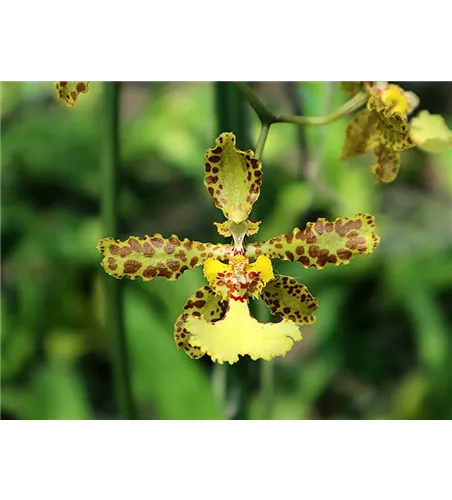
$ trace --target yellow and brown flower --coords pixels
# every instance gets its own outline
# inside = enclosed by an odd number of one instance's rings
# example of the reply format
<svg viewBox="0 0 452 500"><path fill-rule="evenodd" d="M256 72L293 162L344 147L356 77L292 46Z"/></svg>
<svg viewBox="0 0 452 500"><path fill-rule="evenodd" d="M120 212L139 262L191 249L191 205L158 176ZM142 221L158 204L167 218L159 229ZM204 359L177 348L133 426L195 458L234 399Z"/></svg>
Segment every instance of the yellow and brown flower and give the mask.
<svg viewBox="0 0 452 500"><path fill-rule="evenodd" d="M299 262L306 268L322 269L328 264L348 264L353 256L370 254L380 241L375 232L374 216L358 213L353 219L339 218L332 222L322 218L313 223L308 223L304 229L295 228L290 234L277 236L268 240L245 244L245 238L258 232L260 222L251 222L248 218L254 203L259 197L262 178L262 165L251 150L241 151L236 148L234 133L223 133L217 138L215 147L207 151L205 162L205 184L217 207L221 209L227 220L216 224L219 234L233 239L231 244L218 244L181 240L176 235L166 238L159 234L142 238L130 237L125 242L108 238L99 241L98 249L105 256L101 264L107 273L117 278L125 277L152 280L159 276L173 281L186 271L202 264L207 283L188 299L175 323L174 334L176 345L194 359L207 354L216 363L235 363L241 356L269 360L277 356L284 356L301 337L300 327L315 322L314 312L318 306L317 301L305 286L288 276L274 276L271 258ZM250 313L248 304L251 299L261 299L267 304L271 312L281 318L280 322L267 324L257 321Z"/></svg>
<svg viewBox="0 0 452 500"><path fill-rule="evenodd" d="M397 176L400 164L400 151L411 148L416 145L411 133L407 117L419 104L419 100L413 92L404 91L401 87L385 82L362 82L363 88L367 90L369 97L366 108L358 112L352 119L347 128L346 139L341 158L346 159L372 151L378 161L371 168L378 180L387 183L392 182Z"/></svg>

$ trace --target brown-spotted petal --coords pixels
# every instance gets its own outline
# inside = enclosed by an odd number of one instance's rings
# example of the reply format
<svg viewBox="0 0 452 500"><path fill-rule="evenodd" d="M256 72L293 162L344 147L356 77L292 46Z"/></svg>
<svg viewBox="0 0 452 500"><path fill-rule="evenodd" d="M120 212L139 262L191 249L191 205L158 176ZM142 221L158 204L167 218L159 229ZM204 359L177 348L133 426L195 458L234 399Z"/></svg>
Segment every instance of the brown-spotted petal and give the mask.
<svg viewBox="0 0 452 500"><path fill-rule="evenodd" d="M395 111L396 107L390 107L375 96L370 96L368 103L368 110L372 112L377 121L377 128L379 137L378 141L396 151L407 149L416 146L412 137L411 137L409 124L405 116Z"/></svg>
<svg viewBox="0 0 452 500"><path fill-rule="evenodd" d="M116 278L126 277L132 279L139 277L146 281L154 280L158 275L170 280L175 280L184 272L204 263L209 258L221 259L226 260L232 255L232 247L228 245L205 243L185 239L181 241L177 236L173 235L167 239L158 233L151 237L147 235L141 238L132 236L124 241L107 238L100 240L97 247L104 257L101 264L106 272Z"/></svg>
<svg viewBox="0 0 452 500"><path fill-rule="evenodd" d="M215 141L215 147L207 150L205 158L205 174L204 183L209 193L213 198L216 206L221 209L228 220L238 223L246 220L254 203L259 198L262 172L262 166L260 160L256 159L252 150L242 151L236 148L236 136L232 133L222 133Z"/></svg>
<svg viewBox="0 0 452 500"><path fill-rule="evenodd" d="M308 223L303 231L296 227L291 234L278 236L265 241L257 242L248 244L246 250L246 258L256 258L260 255L265 255L271 258L275 258L292 262L301 262L306 268L310 267L323 268L328 262L337 265L349 263L353 255L370 254L378 245L380 240L375 231L375 219L372 215L359 213L353 219L343 218L338 218L333 223L321 218L314 223Z"/></svg>
<svg viewBox="0 0 452 500"><path fill-rule="evenodd" d="M268 306L272 314L281 316L283 319L291 321L300 326L314 323L316 319L313 313L318 307L318 303L316 298L314 298L306 286L299 283L292 277L280 275L266 285L262 293L262 298Z"/></svg>
<svg viewBox="0 0 452 500"><path fill-rule="evenodd" d="M346 139L341 157L341 159L351 158L358 155L363 154L378 140L377 118L373 113L366 109L363 109L354 115L347 128L346 133Z"/></svg>
<svg viewBox="0 0 452 500"><path fill-rule="evenodd" d="M190 297L184 306L182 314L177 319L174 326L174 336L175 342L179 350L183 348L186 353L193 359L197 359L205 355L198 346L190 346L189 341L192 334L187 327L187 320L191 317L203 317L206 321L213 322L220 320L225 314L228 306L228 302L223 300L217 295L213 291L207 284Z"/></svg>
<svg viewBox="0 0 452 500"><path fill-rule="evenodd" d="M400 163L400 152L392 149L382 144L378 144L373 148L373 152L376 157L377 163L371 167L372 172L376 175L378 181L389 183L395 180L399 171Z"/></svg>
<svg viewBox="0 0 452 500"><path fill-rule="evenodd" d="M90 82L54 82L57 93L59 100L66 103L68 107L73 107L80 93L86 93L88 90L88 86Z"/></svg>

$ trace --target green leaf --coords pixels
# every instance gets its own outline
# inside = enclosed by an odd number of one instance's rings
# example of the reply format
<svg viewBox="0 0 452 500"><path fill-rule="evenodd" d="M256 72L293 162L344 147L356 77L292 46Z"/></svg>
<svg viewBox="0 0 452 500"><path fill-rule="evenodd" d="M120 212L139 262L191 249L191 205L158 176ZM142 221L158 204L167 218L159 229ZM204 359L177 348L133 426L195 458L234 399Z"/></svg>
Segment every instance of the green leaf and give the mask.
<svg viewBox="0 0 452 500"><path fill-rule="evenodd" d="M207 373L204 369L203 365L192 360L182 352L178 351L175 346L170 325L163 320L162 313L150 307L148 297L135 288L128 287L125 296L126 328L130 349L133 387L135 395L139 401L145 402L149 400L155 407L156 417L160 419L217 419L221 418L220 408L214 396Z"/></svg>

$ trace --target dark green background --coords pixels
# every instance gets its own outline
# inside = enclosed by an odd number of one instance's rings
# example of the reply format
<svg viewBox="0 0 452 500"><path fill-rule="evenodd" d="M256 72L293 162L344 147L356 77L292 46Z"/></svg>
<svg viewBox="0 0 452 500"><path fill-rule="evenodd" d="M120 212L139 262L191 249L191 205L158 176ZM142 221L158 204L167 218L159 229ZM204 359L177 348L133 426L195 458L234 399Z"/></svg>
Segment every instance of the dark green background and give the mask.
<svg viewBox="0 0 452 500"><path fill-rule="evenodd" d="M100 99L103 85L95 82L72 110L57 101L52 83L2 83L1 159L2 163L2 254L1 406L3 419L117 419L103 297L104 276L96 246L100 237L161 234L221 242L211 223L224 220L203 187L203 160L206 148L212 147L220 130L214 83L124 83L121 90L121 193L118 201L121 230L117 235L103 234L99 201L103 187L100 172L100 144L105 130ZM272 417L283 419L447 419L452 417L452 151L432 156L415 149L404 152L399 176L393 184L374 186L371 155L348 161L339 161L348 118L322 128L277 124L272 127L263 156L263 186L252 216L263 220L259 238L278 235L320 217L352 216L359 211L375 214L382 242L373 255L354 259L350 265L306 270L299 264L274 262L276 272L292 275L307 286L320 302L316 324L304 329L304 338L286 357L274 361L275 391ZM188 296L205 283L201 267L174 282L125 282L126 332L130 351L133 391L140 418L176 419L259 418L263 416L259 363L246 359L224 369L228 382L227 401L220 403L212 391L210 359L192 361L174 346L172 326ZM256 85L264 101L276 113L302 112L308 116L320 115L341 105L347 98L337 85L314 82L297 84L269 83ZM452 85L448 83L405 83L404 87L419 94L422 109L441 114L451 123ZM247 107L236 142L242 150L255 145L260 127L251 109ZM306 181L311 172L318 172L319 183Z"/></svg>

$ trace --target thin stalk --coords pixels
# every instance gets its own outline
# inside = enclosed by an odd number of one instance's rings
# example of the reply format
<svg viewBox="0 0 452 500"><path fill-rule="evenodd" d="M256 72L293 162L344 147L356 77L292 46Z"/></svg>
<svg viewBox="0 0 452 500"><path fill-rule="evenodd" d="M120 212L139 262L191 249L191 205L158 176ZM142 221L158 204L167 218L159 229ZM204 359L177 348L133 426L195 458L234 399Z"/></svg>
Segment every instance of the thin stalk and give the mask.
<svg viewBox="0 0 452 500"><path fill-rule="evenodd" d="M275 395L274 370L274 366L272 361L260 360L260 398L262 405L262 420L269 420L273 419L273 414ZM264 302L260 300L256 305L256 312L257 319L263 323L267 323L270 322L270 316L268 308Z"/></svg>
<svg viewBox="0 0 452 500"><path fill-rule="evenodd" d="M254 157L258 159L262 157L263 152L270 128L271 124L262 123L258 139L257 144L255 148L255 152Z"/></svg>
<svg viewBox="0 0 452 500"><path fill-rule="evenodd" d="M102 189L101 206L103 230L104 235L118 236L118 214L117 210L119 190L119 100L120 82L112 82L104 83L103 98L102 139L102 156L101 160L102 176ZM110 337L111 354L113 369L115 394L118 413L122 419L134 419L135 415L130 378L124 322L123 297L123 283L104 274L104 280L106 307L106 327Z"/></svg>
<svg viewBox="0 0 452 500"><path fill-rule="evenodd" d="M360 92L336 110L325 116L315 117L294 116L288 115L282 115L275 118L275 123L290 123L300 125L326 125L332 123L356 110L365 104L368 99L368 95L364 92Z"/></svg>
<svg viewBox="0 0 452 500"><path fill-rule="evenodd" d="M312 117L289 115L285 115L277 116L267 109L253 89L247 84L243 82L235 82L235 84L240 90L263 124L282 123L290 123L298 125L322 125L329 124L349 114L358 109L365 104L368 98L368 94L363 91L354 96L339 108L326 116Z"/></svg>
<svg viewBox="0 0 452 500"><path fill-rule="evenodd" d="M275 121L276 117L267 109L258 96L254 91L247 83L243 82L234 82L237 87L242 93L245 98L256 113L262 123L271 123Z"/></svg>

